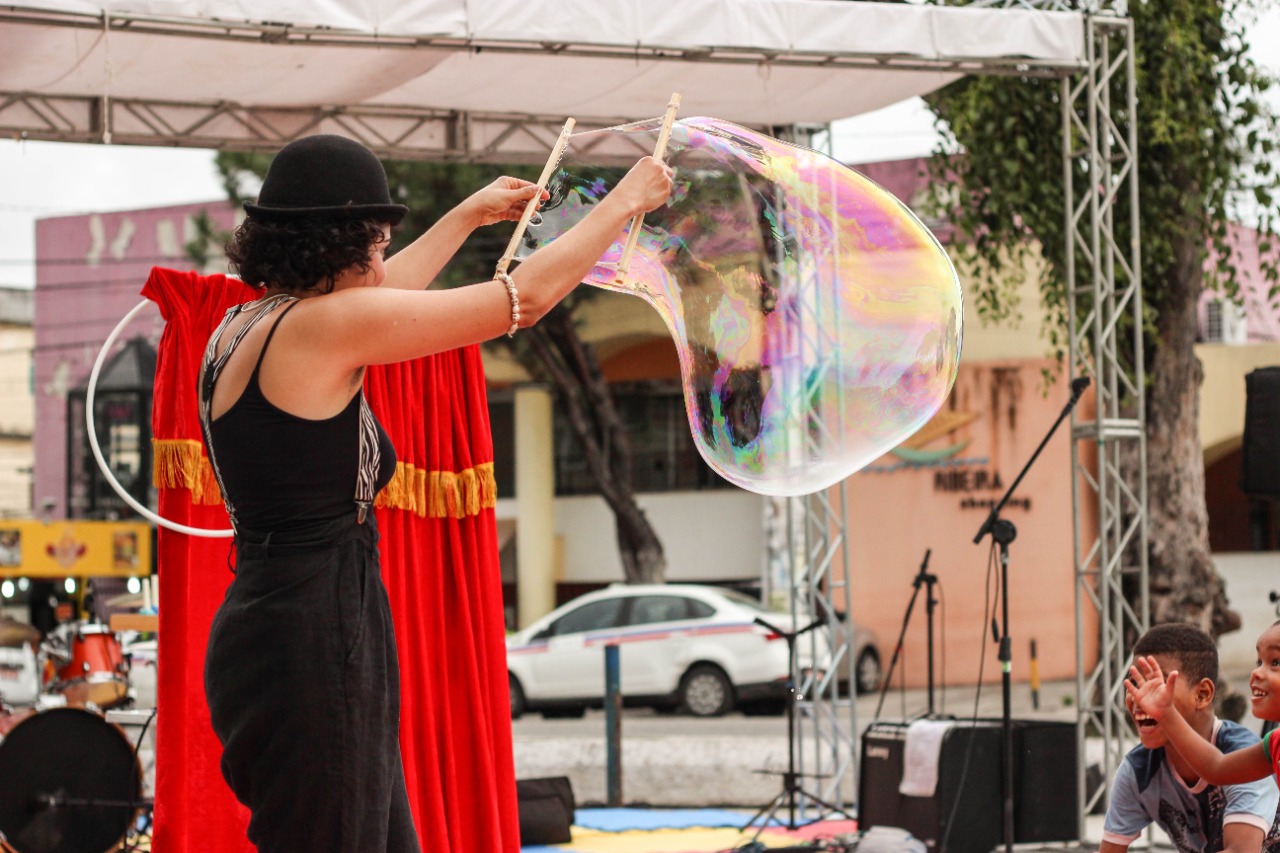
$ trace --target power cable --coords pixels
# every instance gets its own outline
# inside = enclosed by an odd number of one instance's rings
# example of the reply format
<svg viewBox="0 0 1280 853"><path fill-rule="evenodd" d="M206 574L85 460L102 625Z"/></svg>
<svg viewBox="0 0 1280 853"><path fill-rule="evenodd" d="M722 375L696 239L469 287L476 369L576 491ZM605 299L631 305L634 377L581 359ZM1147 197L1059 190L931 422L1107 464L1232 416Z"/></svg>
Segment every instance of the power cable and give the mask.
<svg viewBox="0 0 1280 853"><path fill-rule="evenodd" d="M983 677L987 647L985 636L987 630L994 617L995 608L997 603L992 601L992 582L997 562L997 546L993 539L989 552L984 592L984 613L980 636L982 636L978 675L975 691L973 714L970 724L964 759L956 790L962 793L971 761L979 714L979 706L983 683ZM950 834L962 797L957 793L941 835L937 850L946 851ZM997 585L996 593L998 597L999 590Z"/></svg>
<svg viewBox="0 0 1280 853"><path fill-rule="evenodd" d="M128 789L132 798L136 783L141 781L136 778L140 765L139 753L149 727L156 717L158 707L152 709L143 725L136 741L133 746L133 754L134 760L130 768L130 779ZM143 849L137 839L133 843L126 842L123 852L128 853ZM147 832L147 839L150 840L150 832ZM150 829L150 819L147 827ZM136 830L136 818L134 827Z"/></svg>

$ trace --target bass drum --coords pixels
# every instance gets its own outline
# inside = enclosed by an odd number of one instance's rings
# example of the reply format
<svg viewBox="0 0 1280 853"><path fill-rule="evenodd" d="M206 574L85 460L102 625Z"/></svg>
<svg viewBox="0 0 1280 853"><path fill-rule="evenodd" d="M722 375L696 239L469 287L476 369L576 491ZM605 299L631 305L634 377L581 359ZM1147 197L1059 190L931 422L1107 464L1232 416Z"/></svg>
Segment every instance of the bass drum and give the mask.
<svg viewBox="0 0 1280 853"><path fill-rule="evenodd" d="M93 712L74 708L58 708L37 713L21 721L0 742L0 837L14 853L105 853L118 848L141 808L142 773L133 747L120 729Z"/></svg>

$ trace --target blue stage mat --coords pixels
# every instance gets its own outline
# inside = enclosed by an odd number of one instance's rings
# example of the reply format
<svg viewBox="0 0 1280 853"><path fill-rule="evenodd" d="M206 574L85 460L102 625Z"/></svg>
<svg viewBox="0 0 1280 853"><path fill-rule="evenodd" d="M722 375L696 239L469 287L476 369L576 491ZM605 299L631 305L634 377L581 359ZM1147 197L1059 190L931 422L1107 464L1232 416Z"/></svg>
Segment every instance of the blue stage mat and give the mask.
<svg viewBox="0 0 1280 853"><path fill-rule="evenodd" d="M739 828L752 816L750 811L724 809L649 809L627 808L581 808L576 810L574 825L591 829L613 832L642 830L732 827Z"/></svg>
<svg viewBox="0 0 1280 853"><path fill-rule="evenodd" d="M591 833L650 833L666 830L739 830L754 813L744 809L712 808L579 808L573 816L574 829L587 830ZM527 845L521 848L521 853L566 853L566 849L581 850L580 844L562 845ZM591 840L574 839L590 847ZM722 849L723 845L717 845L716 849Z"/></svg>

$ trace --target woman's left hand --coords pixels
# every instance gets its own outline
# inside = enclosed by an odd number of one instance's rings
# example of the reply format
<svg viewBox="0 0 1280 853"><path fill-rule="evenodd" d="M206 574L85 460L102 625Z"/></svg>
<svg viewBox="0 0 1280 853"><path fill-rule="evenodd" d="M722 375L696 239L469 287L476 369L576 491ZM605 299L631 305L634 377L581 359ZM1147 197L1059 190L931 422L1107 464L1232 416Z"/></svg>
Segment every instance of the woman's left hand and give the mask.
<svg viewBox="0 0 1280 853"><path fill-rule="evenodd" d="M519 220L526 206L539 194L536 184L518 178L503 176L471 195L465 202L471 209L471 213L478 227L508 220ZM541 192L541 200L549 199L549 194L545 190Z"/></svg>

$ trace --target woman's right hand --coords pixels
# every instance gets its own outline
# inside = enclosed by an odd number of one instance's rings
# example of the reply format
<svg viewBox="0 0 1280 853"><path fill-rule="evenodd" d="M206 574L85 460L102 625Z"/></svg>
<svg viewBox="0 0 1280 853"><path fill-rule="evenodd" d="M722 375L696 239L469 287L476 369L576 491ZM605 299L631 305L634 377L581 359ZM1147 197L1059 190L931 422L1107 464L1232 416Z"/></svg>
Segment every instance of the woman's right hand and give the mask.
<svg viewBox="0 0 1280 853"><path fill-rule="evenodd" d="M616 186L610 194L621 199L629 206L633 216L652 211L666 202L672 190L674 170L649 155L638 161Z"/></svg>

